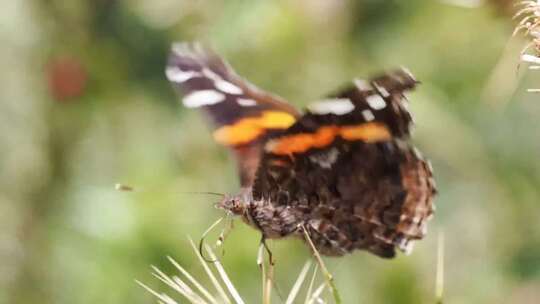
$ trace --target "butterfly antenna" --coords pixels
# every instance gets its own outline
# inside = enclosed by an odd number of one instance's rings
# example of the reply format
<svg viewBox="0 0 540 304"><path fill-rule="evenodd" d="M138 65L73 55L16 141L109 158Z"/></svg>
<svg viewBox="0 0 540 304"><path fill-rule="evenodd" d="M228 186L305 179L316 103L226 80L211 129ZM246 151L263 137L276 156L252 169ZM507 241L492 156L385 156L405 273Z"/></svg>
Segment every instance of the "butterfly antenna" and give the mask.
<svg viewBox="0 0 540 304"><path fill-rule="evenodd" d="M114 186L115 190L125 192L134 192L141 191L130 185L120 183L116 183ZM185 192L177 192L180 194L195 194L208 195L212 195L222 197L223 197L227 196L223 193L206 191L187 191Z"/></svg>
<svg viewBox="0 0 540 304"><path fill-rule="evenodd" d="M205 191L201 192L179 192L182 194L197 194L208 195L212 195L216 196L225 197L226 195L222 193L214 192L208 192Z"/></svg>
<svg viewBox="0 0 540 304"><path fill-rule="evenodd" d="M214 263L219 260L208 259L204 254L203 247L204 249L204 243L205 239L209 232L223 220L223 217L212 224L203 234L199 242L199 252L201 256L205 261L210 263ZM127 192L131 192L138 191L133 187L129 185L125 184L118 183L113 187L118 191ZM213 192L179 192L182 194L195 194L212 195L216 196L225 197L225 194L221 193ZM222 230L218 242L223 242L226 236ZM221 254L224 255L224 252Z"/></svg>

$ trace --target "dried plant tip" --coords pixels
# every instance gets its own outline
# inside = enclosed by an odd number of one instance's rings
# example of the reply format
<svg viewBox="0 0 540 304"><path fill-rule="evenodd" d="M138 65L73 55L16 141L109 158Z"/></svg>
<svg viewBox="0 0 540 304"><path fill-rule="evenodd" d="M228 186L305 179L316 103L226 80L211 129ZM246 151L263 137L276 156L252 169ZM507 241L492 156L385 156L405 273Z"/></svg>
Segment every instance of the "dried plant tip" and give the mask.
<svg viewBox="0 0 540 304"><path fill-rule="evenodd" d="M540 0L533 1L529 0L527 1L521 1L517 4L522 8L515 14L514 18L520 20L514 31L514 34L523 31L524 35L529 39L529 43L523 48L521 56L521 61L526 63L535 65L535 67L530 69L536 69L536 66L540 65ZM528 89L527 92L535 92L539 89Z"/></svg>
<svg viewBox="0 0 540 304"><path fill-rule="evenodd" d="M440 230L438 237L437 256L436 289L435 288L436 303L443 303L444 283L444 233Z"/></svg>
<svg viewBox="0 0 540 304"><path fill-rule="evenodd" d="M114 185L115 189L115 190L119 191L128 192L132 192L136 190L132 187L131 186L119 183L118 183Z"/></svg>

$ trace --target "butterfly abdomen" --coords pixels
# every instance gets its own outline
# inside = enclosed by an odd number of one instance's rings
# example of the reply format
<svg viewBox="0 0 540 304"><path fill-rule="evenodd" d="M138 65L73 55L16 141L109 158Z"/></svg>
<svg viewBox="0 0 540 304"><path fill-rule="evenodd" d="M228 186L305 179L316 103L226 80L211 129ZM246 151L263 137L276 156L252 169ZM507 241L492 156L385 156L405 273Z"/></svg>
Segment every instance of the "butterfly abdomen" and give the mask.
<svg viewBox="0 0 540 304"><path fill-rule="evenodd" d="M278 205L268 201L259 200L257 201L253 201L248 204L248 210L244 217L244 220L255 228L261 231L262 235L266 238L274 239L288 236L298 230L301 220L299 216L298 210L285 205Z"/></svg>

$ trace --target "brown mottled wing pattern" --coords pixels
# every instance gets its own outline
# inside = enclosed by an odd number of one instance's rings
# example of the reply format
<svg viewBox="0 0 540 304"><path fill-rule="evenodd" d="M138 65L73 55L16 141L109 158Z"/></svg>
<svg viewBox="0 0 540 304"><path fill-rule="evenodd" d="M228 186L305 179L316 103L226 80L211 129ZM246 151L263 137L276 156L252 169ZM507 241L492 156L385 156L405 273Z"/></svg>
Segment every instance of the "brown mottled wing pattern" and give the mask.
<svg viewBox="0 0 540 304"><path fill-rule="evenodd" d="M433 212L432 198L436 194L430 166L407 141L411 117L404 104L403 92L413 87L416 82L409 73L401 70L374 79L369 82L356 81L356 85L332 99L319 104L282 134L268 141L253 189L253 199L266 201L279 206L288 206L308 231L315 245L322 254L339 256L357 249L367 250L379 256L389 258L395 256L395 248L409 253L413 240L421 239L426 234L426 224Z"/></svg>
<svg viewBox="0 0 540 304"><path fill-rule="evenodd" d="M293 124L299 114L294 108L279 97L266 93L239 77L225 61L213 52L203 48L199 44L177 43L172 46L166 71L166 76L183 97L182 102L187 108L202 108L214 125L214 139L221 144L230 147L238 163L242 187L250 187L260 160L262 144L267 136L278 130L283 130Z"/></svg>

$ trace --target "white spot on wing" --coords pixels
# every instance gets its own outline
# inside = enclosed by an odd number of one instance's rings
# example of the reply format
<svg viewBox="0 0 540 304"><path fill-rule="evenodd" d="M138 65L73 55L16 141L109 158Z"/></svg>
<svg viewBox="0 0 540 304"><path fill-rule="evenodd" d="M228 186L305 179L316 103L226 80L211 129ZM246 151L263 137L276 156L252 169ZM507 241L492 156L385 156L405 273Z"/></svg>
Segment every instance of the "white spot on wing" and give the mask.
<svg viewBox="0 0 540 304"><path fill-rule="evenodd" d="M347 98L341 98L339 99L330 99L321 101L313 104L309 106L309 111L316 114L331 114L342 115L351 112L355 108L353 103Z"/></svg>
<svg viewBox="0 0 540 304"><path fill-rule="evenodd" d="M205 68L201 69L203 70L201 71L204 76L214 81L218 80L222 80L222 77L211 70L205 67Z"/></svg>
<svg viewBox="0 0 540 304"><path fill-rule="evenodd" d="M354 83L357 88L361 91L370 91L372 88L370 84L366 81L361 79L354 79Z"/></svg>
<svg viewBox="0 0 540 304"><path fill-rule="evenodd" d="M362 115L366 121L370 121L374 120L375 117L374 116L373 112L367 109L365 110L361 111Z"/></svg>
<svg viewBox="0 0 540 304"><path fill-rule="evenodd" d="M216 104L225 100L225 95L219 92L212 90L202 90L200 91L195 91L188 95L183 98L183 105L189 108L194 108Z"/></svg>
<svg viewBox="0 0 540 304"><path fill-rule="evenodd" d="M401 68L400 66L400 70L412 80L414 80L416 83L416 80L414 76L410 70L402 66Z"/></svg>
<svg viewBox="0 0 540 304"><path fill-rule="evenodd" d="M379 95L371 95L365 98L370 107L375 110L380 110L386 107L386 101Z"/></svg>
<svg viewBox="0 0 540 304"><path fill-rule="evenodd" d="M257 105L257 102L254 100L253 99L239 98L238 100L237 98L237 103L241 106L250 107L248 106L253 106Z"/></svg>
<svg viewBox="0 0 540 304"><path fill-rule="evenodd" d="M214 84L216 87L216 88L225 93L234 94L242 94L242 89L231 83L224 80L216 80L215 79Z"/></svg>
<svg viewBox="0 0 540 304"><path fill-rule="evenodd" d="M221 76L211 70L207 68L203 68L202 72L204 76L205 76L210 79L214 82L214 86L219 90L225 93L232 94L242 94L242 89L233 84L229 82L224 80Z"/></svg>
<svg viewBox="0 0 540 304"><path fill-rule="evenodd" d="M383 97L389 97L390 95L390 94L387 89L375 82L373 82L373 84L379 92Z"/></svg>
<svg viewBox="0 0 540 304"><path fill-rule="evenodd" d="M180 67L174 66L168 66L165 72L167 77L169 81L178 83L182 83L192 78L202 76L199 72L193 71L184 71L179 68Z"/></svg>
<svg viewBox="0 0 540 304"><path fill-rule="evenodd" d="M533 55L527 54L525 54L521 56L522 61L524 61L530 63L536 64L540 64L540 57L538 57Z"/></svg>
<svg viewBox="0 0 540 304"><path fill-rule="evenodd" d="M315 154L309 156L310 161L319 165L321 168L330 169L335 162L336 162L339 154L339 152L336 148L332 148L332 149L328 151Z"/></svg>

